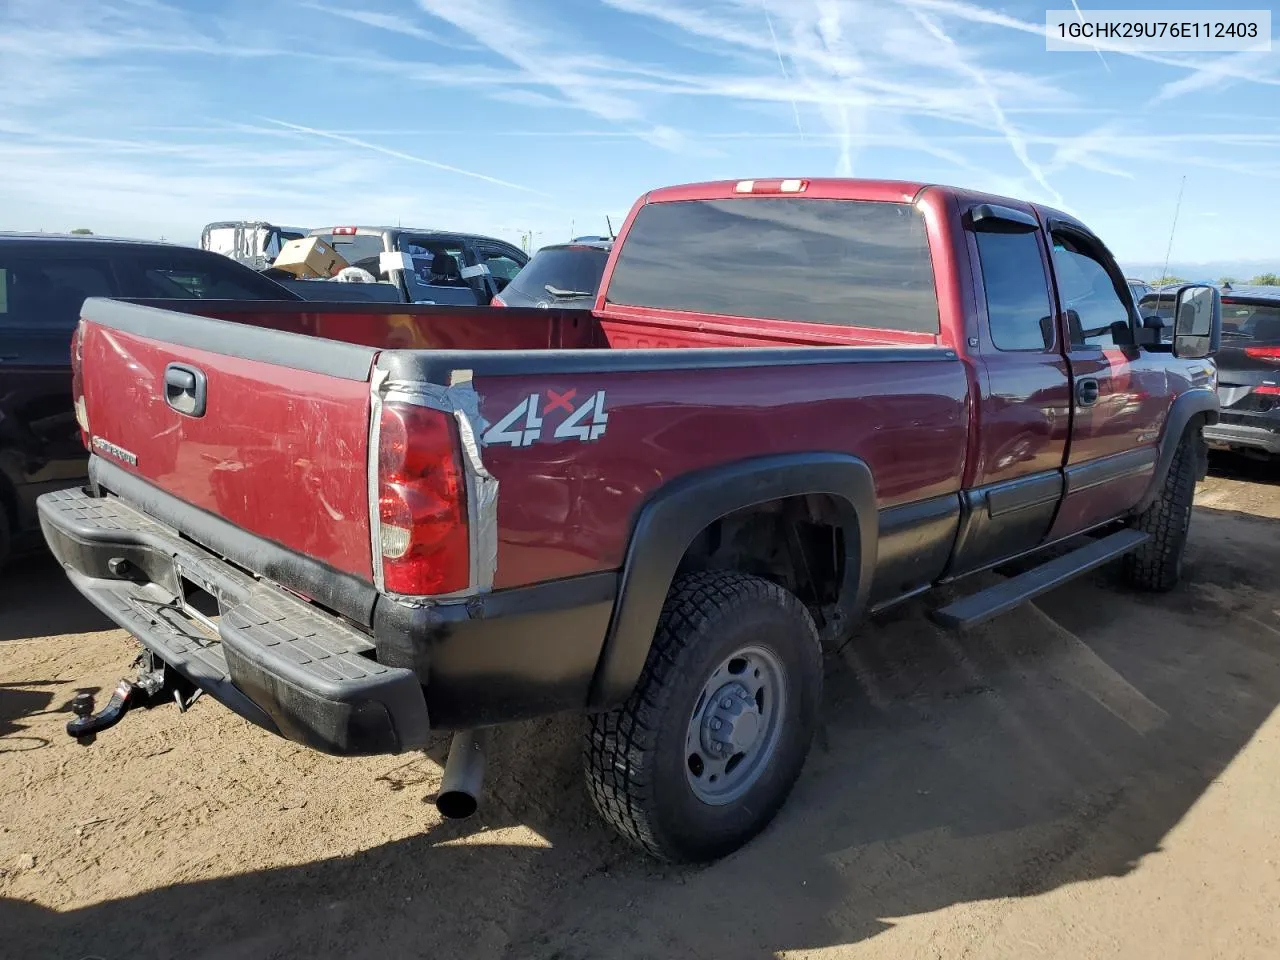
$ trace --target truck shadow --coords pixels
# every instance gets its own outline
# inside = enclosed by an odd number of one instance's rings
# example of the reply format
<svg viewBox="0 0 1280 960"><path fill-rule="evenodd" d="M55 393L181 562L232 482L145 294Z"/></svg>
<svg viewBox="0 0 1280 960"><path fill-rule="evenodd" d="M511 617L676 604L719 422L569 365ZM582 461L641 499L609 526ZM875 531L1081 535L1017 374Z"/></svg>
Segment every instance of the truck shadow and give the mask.
<svg viewBox="0 0 1280 960"><path fill-rule="evenodd" d="M1211 451L1209 458L1209 471L1211 475L1236 480L1273 486L1280 483L1280 456L1264 459L1245 456L1241 454L1222 451Z"/></svg>
<svg viewBox="0 0 1280 960"><path fill-rule="evenodd" d="M744 850L716 864L695 868L658 865L634 853L597 823L578 781L578 718L559 718L502 730L493 743L489 789L481 820L442 824L420 835L307 864L184 883L63 913L0 899L0 923L14 956L122 957L443 956L544 958L647 957L773 957L777 951L856 943L886 931L900 918L989 898L1030 897L1071 883L1125 875L1153 851L1280 703L1280 625L1266 571L1280 568L1280 521L1203 508L1197 511L1186 586L1163 598L1127 593L1104 570L964 636L935 630L917 604L865 628L828 669L827 748L816 746L798 788L772 827ZM385 777L426 801L439 773L393 761Z"/></svg>
<svg viewBox="0 0 1280 960"><path fill-rule="evenodd" d="M74 588L57 562L45 552L38 555L12 561L0 569L0 643L12 640L102 631L117 628Z"/></svg>

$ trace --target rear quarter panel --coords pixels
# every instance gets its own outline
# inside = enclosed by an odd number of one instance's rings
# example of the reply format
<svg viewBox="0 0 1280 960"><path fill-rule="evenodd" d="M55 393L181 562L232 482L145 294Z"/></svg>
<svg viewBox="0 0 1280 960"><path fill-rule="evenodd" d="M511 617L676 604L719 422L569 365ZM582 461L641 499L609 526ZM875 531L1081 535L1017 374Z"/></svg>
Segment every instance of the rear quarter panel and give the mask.
<svg viewBox="0 0 1280 960"><path fill-rule="evenodd" d="M542 421L539 439L526 447L491 441L482 448L486 466L498 479L499 558L495 586L504 587L621 567L633 519L644 500L665 484L683 475L758 456L813 451L851 453L867 461L875 477L879 507L884 508L958 491L968 436L968 373L961 361L909 361L535 375L485 378L478 370L475 382L484 419L492 426L533 395ZM553 439L554 429L597 392L604 393L608 424L597 440Z"/></svg>

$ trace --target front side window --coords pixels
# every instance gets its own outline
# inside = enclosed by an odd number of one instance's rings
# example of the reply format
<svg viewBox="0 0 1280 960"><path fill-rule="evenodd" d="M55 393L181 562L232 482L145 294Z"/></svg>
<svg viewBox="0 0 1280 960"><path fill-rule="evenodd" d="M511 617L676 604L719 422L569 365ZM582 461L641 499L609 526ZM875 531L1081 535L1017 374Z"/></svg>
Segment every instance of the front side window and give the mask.
<svg viewBox="0 0 1280 960"><path fill-rule="evenodd" d="M1126 290L1123 297L1108 270L1097 256L1084 245L1072 237L1054 233L1053 261L1062 306L1067 315L1072 344L1099 347L1115 346L1111 327L1118 322L1128 327L1131 322Z"/></svg>
<svg viewBox="0 0 1280 960"><path fill-rule="evenodd" d="M409 255L414 269L405 272L404 276L413 301L457 305L476 305L482 301L482 277L463 277L463 269L467 264L462 244L454 241L441 241L407 237L400 242L401 251Z"/></svg>
<svg viewBox="0 0 1280 960"><path fill-rule="evenodd" d="M785 320L937 334L939 319L933 271L923 217L915 207L904 203L764 197L651 203L640 209L622 243L606 297L609 303L735 317Z"/></svg>
<svg viewBox="0 0 1280 960"><path fill-rule="evenodd" d="M18 259L0 259L0 327L36 330L72 330L78 321L84 300L88 297L116 295L109 267L103 260L63 258Z"/></svg>
<svg viewBox="0 0 1280 960"><path fill-rule="evenodd" d="M489 247L479 247L479 253L483 264L488 267L490 275L500 284L504 286L516 277L522 268L523 264L515 259L515 257L500 249Z"/></svg>
<svg viewBox="0 0 1280 960"><path fill-rule="evenodd" d="M978 232L976 236L992 342L1000 351L1042 351L1053 348L1055 341L1052 308L1036 233L1010 233Z"/></svg>
<svg viewBox="0 0 1280 960"><path fill-rule="evenodd" d="M144 298L241 300L280 300L292 298L279 285L231 262L214 256L191 258L158 251L154 254L138 255L134 262L141 276L142 290L125 290L125 296Z"/></svg>

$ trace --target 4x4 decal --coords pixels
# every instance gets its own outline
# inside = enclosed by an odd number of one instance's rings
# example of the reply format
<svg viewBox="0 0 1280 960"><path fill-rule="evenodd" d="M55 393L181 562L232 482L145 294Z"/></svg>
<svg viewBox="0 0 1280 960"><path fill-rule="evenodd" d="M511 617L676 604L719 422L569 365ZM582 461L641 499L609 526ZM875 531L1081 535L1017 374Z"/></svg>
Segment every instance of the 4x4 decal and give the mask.
<svg viewBox="0 0 1280 960"><path fill-rule="evenodd" d="M557 410L568 413L551 434L550 439L559 440L595 441L605 434L609 417L605 409L606 393L603 389L590 395L580 404L574 407L577 390L571 389L560 393L548 389L545 404L540 393L531 393L488 429L483 436L484 445L509 445L515 447L526 447L543 439L544 418Z"/></svg>

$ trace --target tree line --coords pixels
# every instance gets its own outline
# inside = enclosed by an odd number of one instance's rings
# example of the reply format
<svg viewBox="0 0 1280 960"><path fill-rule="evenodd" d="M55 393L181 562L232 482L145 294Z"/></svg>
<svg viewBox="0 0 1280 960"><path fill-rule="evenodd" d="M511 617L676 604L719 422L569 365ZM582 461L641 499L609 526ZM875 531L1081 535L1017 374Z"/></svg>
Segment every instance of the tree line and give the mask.
<svg viewBox="0 0 1280 960"><path fill-rule="evenodd" d="M1248 281L1248 285L1269 286L1280 286L1280 275L1272 272L1257 275ZM1193 282L1176 276L1165 276L1152 281L1152 285L1157 287L1172 286ZM1238 278L1227 276L1219 279L1219 284L1238 284L1242 282Z"/></svg>

